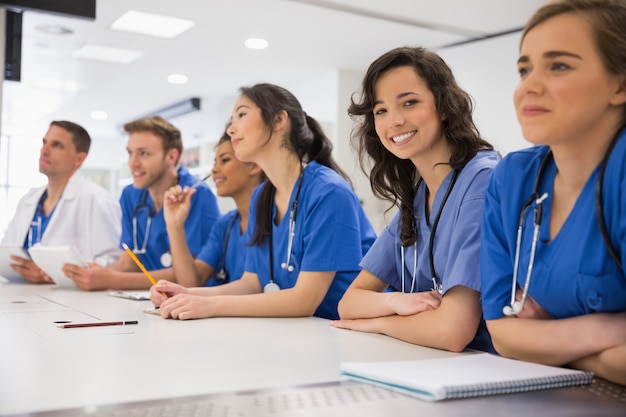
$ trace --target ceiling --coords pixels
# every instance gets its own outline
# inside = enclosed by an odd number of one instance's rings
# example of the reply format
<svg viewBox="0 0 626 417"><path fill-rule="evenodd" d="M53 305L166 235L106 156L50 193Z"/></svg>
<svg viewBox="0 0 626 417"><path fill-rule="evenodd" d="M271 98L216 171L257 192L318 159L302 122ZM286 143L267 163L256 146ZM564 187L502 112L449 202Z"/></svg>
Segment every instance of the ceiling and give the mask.
<svg viewBox="0 0 626 417"><path fill-rule="evenodd" d="M50 120L63 119L75 121L85 126L97 141L121 136L117 127L124 122L193 96L202 98L202 111L173 120L187 138L201 138L220 130L230 113L230 106L240 86L263 81L273 82L289 88L337 71L363 72L370 62L386 50L402 45L419 44L435 49L519 29L543 0L231 0L225 1L175 0L97 0L97 17L95 21L32 11L24 12L21 82L5 81L3 89L2 134L17 137L41 137ZM110 24L130 9L193 20L194 26L174 39L166 39L112 30ZM86 43L132 49L142 52L141 57L129 64L105 63L74 58L71 53ZM244 39L261 36L270 42L266 50L251 50L244 47ZM189 80L185 85L174 85L167 82L167 76L174 73L186 74ZM61 26L72 30L72 34L51 34L40 31L43 26ZM108 112L107 120L94 120L89 115L94 109ZM327 115L313 114L323 120Z"/></svg>

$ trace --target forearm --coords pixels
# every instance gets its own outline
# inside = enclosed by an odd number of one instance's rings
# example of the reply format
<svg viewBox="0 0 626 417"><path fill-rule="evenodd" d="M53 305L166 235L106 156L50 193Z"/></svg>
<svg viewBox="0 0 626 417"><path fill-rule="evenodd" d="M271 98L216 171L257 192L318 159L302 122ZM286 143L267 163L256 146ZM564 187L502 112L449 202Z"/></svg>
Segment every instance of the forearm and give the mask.
<svg viewBox="0 0 626 417"><path fill-rule="evenodd" d="M590 356L626 343L626 312L617 314L593 314L557 320L540 320L513 318L504 318L487 322L494 346L498 352L504 356L535 362L559 366Z"/></svg>
<svg viewBox="0 0 626 417"><path fill-rule="evenodd" d="M293 289L287 289L271 293L262 293L234 296L219 296L209 301L214 303L215 312L215 316L250 317L311 317L315 311L306 301L294 293Z"/></svg>
<svg viewBox="0 0 626 417"><path fill-rule="evenodd" d="M186 287L193 287L201 285L201 278L196 268L193 257L189 250L186 239L186 235L183 226L177 227L172 226L167 229L168 236L170 240L170 245L174 275L173 280L178 283Z"/></svg>
<svg viewBox="0 0 626 417"><path fill-rule="evenodd" d="M599 353L574 361L569 364L574 368L591 371L597 376L618 384L626 385L626 343L619 346L605 350Z"/></svg>
<svg viewBox="0 0 626 417"><path fill-rule="evenodd" d="M243 278L222 285L211 287L197 287L188 289L189 293L195 295L207 296L228 295L245 295L259 293L262 291L257 279L256 276L247 276L244 274Z"/></svg>
<svg viewBox="0 0 626 417"><path fill-rule="evenodd" d="M143 272L127 272L110 270L111 274L109 280L111 284L109 288L119 290L133 290L148 289L153 285ZM172 280L173 273L170 267L169 269L149 272L157 282L159 279Z"/></svg>
<svg viewBox="0 0 626 417"><path fill-rule="evenodd" d="M338 305L339 316L343 319L347 319L370 318L388 316L396 314L394 310L390 307L388 300L391 293L379 292L369 290L355 287L350 287L345 293Z"/></svg>
<svg viewBox="0 0 626 417"><path fill-rule="evenodd" d="M481 318L481 310L479 305L467 305L461 310L457 305L453 305L444 297L441 306L435 310L425 311L416 314L405 316L396 315L374 319L380 333L415 344L456 352L462 351L475 337Z"/></svg>
<svg viewBox="0 0 626 417"><path fill-rule="evenodd" d="M369 318L387 316L396 314L389 299L393 295L384 292L387 287L387 283L366 270L362 270L349 287L344 294L338 305L339 316L343 319Z"/></svg>

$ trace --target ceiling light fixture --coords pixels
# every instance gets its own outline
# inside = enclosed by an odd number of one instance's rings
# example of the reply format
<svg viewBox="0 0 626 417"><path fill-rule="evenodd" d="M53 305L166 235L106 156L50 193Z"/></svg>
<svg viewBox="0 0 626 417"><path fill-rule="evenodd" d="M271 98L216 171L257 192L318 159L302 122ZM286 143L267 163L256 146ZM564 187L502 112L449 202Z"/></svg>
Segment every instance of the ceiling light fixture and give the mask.
<svg viewBox="0 0 626 417"><path fill-rule="evenodd" d="M145 117L160 116L168 120L193 112L201 110L201 99L197 97L190 98L158 110L153 111L133 119L134 120ZM123 125L132 120L128 120L118 125L118 130L123 133L124 131Z"/></svg>
<svg viewBox="0 0 626 417"><path fill-rule="evenodd" d="M112 23L111 28L115 30L130 32L162 38L172 39L184 32L193 26L194 22L189 20L131 10L122 15L119 19Z"/></svg>
<svg viewBox="0 0 626 417"><path fill-rule="evenodd" d="M70 35L75 32L70 28L58 25L41 25L36 27L36 30L43 33L51 35Z"/></svg>
<svg viewBox="0 0 626 417"><path fill-rule="evenodd" d="M89 44L85 44L80 48L72 52L72 56L76 58L100 61L114 63L127 64L137 59L142 56L142 52L134 50L97 45Z"/></svg>
<svg viewBox="0 0 626 417"><path fill-rule="evenodd" d="M106 120L108 117L108 113L104 111L98 110L96 110L91 112L91 118L95 120Z"/></svg>
<svg viewBox="0 0 626 417"><path fill-rule="evenodd" d="M188 79L188 77L182 74L172 74L167 77L169 83L174 84L183 84L187 83Z"/></svg>
<svg viewBox="0 0 626 417"><path fill-rule="evenodd" d="M267 48L269 44L267 40L259 38L250 38L245 41L245 45L247 48L254 49L263 49Z"/></svg>

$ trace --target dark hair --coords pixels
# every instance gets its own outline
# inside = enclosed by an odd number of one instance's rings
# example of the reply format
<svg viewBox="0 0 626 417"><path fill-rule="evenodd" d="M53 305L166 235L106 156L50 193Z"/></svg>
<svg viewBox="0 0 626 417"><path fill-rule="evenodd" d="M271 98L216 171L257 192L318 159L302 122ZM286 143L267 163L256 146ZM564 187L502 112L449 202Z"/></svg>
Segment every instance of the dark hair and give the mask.
<svg viewBox="0 0 626 417"><path fill-rule="evenodd" d="M139 132L150 132L162 139L162 141L164 152L174 149L178 150L178 156L177 163L183 151L182 136L180 130L174 126L161 116L153 116L135 120L127 123L123 126L125 131L129 134Z"/></svg>
<svg viewBox="0 0 626 417"><path fill-rule="evenodd" d="M586 19L590 24L594 38L593 40L606 70L613 75L626 76L626 2L622 0L559 0L548 3L537 10L525 25L520 42L521 44L528 32L540 24L554 17L568 13L578 14ZM622 125L626 124L626 106L625 104L622 121Z"/></svg>
<svg viewBox="0 0 626 417"><path fill-rule="evenodd" d="M230 134L229 136L226 129L222 134L216 145L216 148L220 145L225 142L231 142L231 139Z"/></svg>
<svg viewBox="0 0 626 417"><path fill-rule="evenodd" d="M296 154L300 161L304 162L315 161L332 169L350 182L348 177L334 160L332 156L332 144L325 134L317 121L305 113L295 96L284 88L271 84L263 83L240 89L241 95L247 97L260 108L262 120L270 132L267 141L271 139L276 118L282 111L286 112L290 123L289 134L282 140L281 145ZM251 240L251 245L259 245L269 236L271 228L270 212L271 200L275 191L275 187L271 182L267 181L260 192L256 212L257 216L255 230Z"/></svg>
<svg viewBox="0 0 626 417"><path fill-rule="evenodd" d="M49 126L56 126L62 128L68 132L72 135L72 140L78 153L81 152L88 153L90 148L91 139L86 129L79 125L75 123L68 121L52 121Z"/></svg>
<svg viewBox="0 0 626 417"><path fill-rule="evenodd" d="M363 80L360 100L358 103L352 96L348 114L357 121L352 133L352 146L356 149L362 170L369 177L372 190L376 196L387 200L401 209L401 241L404 246L412 245L417 237L413 204L419 179L419 174L411 160L398 158L383 146L376 132L373 111L375 101L374 88L380 76L389 70L404 66L413 68L418 76L424 80L434 97L436 109L443 119L441 123L442 132L452 151L449 163L453 169L461 169L481 150L492 150L493 146L481 138L479 132L472 119L473 104L470 96L458 86L451 70L441 57L429 50L421 47L400 47L387 52L374 61L369 67Z"/></svg>

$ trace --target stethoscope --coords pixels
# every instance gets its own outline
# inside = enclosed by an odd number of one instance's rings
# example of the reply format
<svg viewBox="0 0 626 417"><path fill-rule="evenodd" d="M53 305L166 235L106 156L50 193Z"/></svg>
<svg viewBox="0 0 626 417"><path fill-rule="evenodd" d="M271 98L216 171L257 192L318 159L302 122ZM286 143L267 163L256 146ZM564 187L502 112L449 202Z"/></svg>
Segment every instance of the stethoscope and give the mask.
<svg viewBox="0 0 626 417"><path fill-rule="evenodd" d="M543 202L548 196L547 192L539 195L539 186L543 174L552 155L552 151L550 149L542 160L534 182L532 194L522 207L519 216L514 263L510 304L503 308L503 313L508 316L518 315L523 309L524 304L527 298L535 257L543 211ZM603 215L602 196L602 189L605 169L612 150L617 140L617 135L609 147L601 163L595 190L595 199L596 217L598 221L601 234L603 240L611 258L615 261L621 271L623 271L623 267L618 255L610 242ZM533 205L533 233L530 256L525 279L522 295L520 301L516 301L518 269L524 219L527 211Z"/></svg>
<svg viewBox="0 0 626 417"><path fill-rule="evenodd" d="M299 196L301 190L303 179L304 170L302 169L298 179L298 185L294 199L291 206L289 217L289 229L286 262L281 263L281 268L289 272L293 272L295 268L291 263L291 252L293 245L293 241L295 234L295 226ZM271 206L270 207L270 224L269 247L270 282L264 286L264 292L272 292L280 290L280 287L274 282L273 261L273 218ZM269 201L272 206L274 198Z"/></svg>
<svg viewBox="0 0 626 417"><path fill-rule="evenodd" d="M453 174L436 216L433 222L432 228L429 239L429 263L430 273L433 285L433 290L441 294L443 293L443 288L441 280L437 277L434 266L434 240L436 232L443 209L449 197L457 179L459 171L454 169ZM414 290L416 280L417 260L417 240L413 245L414 250L413 273L410 292L412 293ZM405 248L401 247L401 262L402 266L401 279L401 291L405 293L405 253ZM417 185L418 189L423 182L423 179L420 178ZM425 198L425 205L428 205L428 198Z"/></svg>
<svg viewBox="0 0 626 417"><path fill-rule="evenodd" d="M133 211L132 225L133 229L133 252L136 254L144 254L148 251L146 251L151 226L152 218L155 214L151 206L147 201L148 191L144 189L140 203L136 205ZM143 244L141 248L139 248L137 234L137 221L138 217L142 210L147 210L147 214L146 229L144 235Z"/></svg>
<svg viewBox="0 0 626 417"><path fill-rule="evenodd" d="M133 247L132 251L136 254L144 254L148 251L146 250L151 227L152 219L156 214L150 205L147 200L148 194L148 190L144 189L140 203L136 205L133 211L132 225L133 231ZM137 219L142 210L147 210L146 230L145 231L142 245L139 249L137 231ZM161 264L165 267L170 267L172 264L172 257L168 250L161 255L160 260ZM212 176L211 172L202 179L193 184L190 188L196 188L206 180Z"/></svg>
<svg viewBox="0 0 626 417"><path fill-rule="evenodd" d="M221 257L219 270L216 274L216 278L224 283L229 282L229 275L225 268L225 262L230 235L235 223L239 217L238 211L231 220L227 229L223 244L222 253Z"/></svg>

